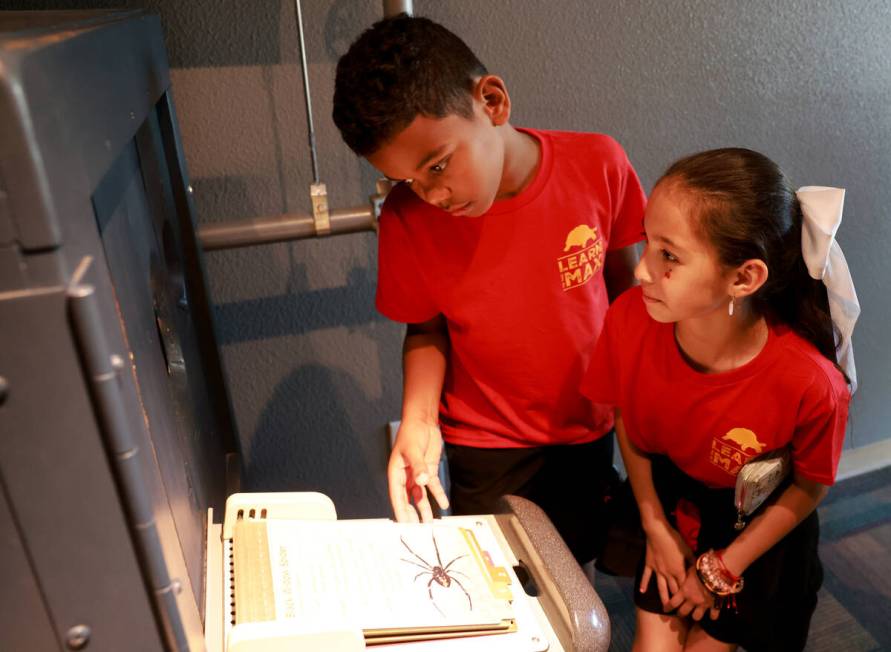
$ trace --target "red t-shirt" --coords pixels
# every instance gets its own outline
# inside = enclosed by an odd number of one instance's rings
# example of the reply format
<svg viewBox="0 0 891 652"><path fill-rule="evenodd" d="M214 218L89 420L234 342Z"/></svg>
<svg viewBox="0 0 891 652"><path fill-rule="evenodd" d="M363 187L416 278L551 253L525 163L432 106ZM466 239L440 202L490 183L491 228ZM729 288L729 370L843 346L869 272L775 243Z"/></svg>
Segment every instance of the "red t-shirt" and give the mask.
<svg viewBox="0 0 891 652"><path fill-rule="evenodd" d="M404 183L392 189L380 218L377 305L379 312L396 321L422 323L441 313L445 318L451 342L440 408L440 424L446 442L485 448L592 442L612 427L612 410L591 404L577 391L609 304L602 272L605 251L632 245L641 238L645 197L636 175L620 145L605 135L525 130L541 142L541 161L535 179L518 195L496 203L479 218L454 216L420 200Z"/></svg>
<svg viewBox="0 0 891 652"><path fill-rule="evenodd" d="M842 374L810 343L783 325L771 325L765 348L748 364L727 372L712 374L698 373L683 360L674 337L674 324L654 321L647 312L638 286L619 296L608 313L603 331L581 390L594 401L619 406L630 442L646 453L667 455L683 472L711 487L733 487L741 464L761 454L790 445L794 467L803 477L827 485L833 485L844 439L850 394Z"/></svg>

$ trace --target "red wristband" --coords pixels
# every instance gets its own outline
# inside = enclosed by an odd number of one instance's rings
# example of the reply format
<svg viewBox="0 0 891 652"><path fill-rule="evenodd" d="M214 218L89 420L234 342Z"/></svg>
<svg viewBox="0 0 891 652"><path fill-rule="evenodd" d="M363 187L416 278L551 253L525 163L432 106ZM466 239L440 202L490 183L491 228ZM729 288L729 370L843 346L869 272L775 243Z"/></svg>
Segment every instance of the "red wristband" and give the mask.
<svg viewBox="0 0 891 652"><path fill-rule="evenodd" d="M715 556L718 561L720 566L723 573L730 582L731 583L737 583L742 578L739 576L737 576L730 572L725 563L723 559L723 550L715 551Z"/></svg>

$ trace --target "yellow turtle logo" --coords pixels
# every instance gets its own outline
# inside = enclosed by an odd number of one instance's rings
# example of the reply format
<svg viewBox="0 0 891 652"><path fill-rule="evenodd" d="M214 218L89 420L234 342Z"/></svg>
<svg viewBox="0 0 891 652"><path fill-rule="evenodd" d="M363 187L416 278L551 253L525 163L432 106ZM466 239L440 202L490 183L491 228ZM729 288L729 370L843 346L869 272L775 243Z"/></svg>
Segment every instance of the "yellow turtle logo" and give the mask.
<svg viewBox="0 0 891 652"><path fill-rule="evenodd" d="M761 443L753 431L745 428L733 428L722 437L722 440L729 440L737 444L742 451L752 450L757 454L764 450L765 444Z"/></svg>
<svg viewBox="0 0 891 652"><path fill-rule="evenodd" d="M584 247L590 242L595 242L597 239L597 228L583 224L573 228L567 236L565 243L564 252L568 251L573 247Z"/></svg>

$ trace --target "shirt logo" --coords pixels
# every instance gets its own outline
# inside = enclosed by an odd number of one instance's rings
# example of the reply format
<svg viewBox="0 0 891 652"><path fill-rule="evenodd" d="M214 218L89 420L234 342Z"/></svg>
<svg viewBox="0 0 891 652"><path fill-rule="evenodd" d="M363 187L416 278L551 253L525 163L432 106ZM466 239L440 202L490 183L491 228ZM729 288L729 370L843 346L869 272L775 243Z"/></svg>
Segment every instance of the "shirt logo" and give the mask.
<svg viewBox="0 0 891 652"><path fill-rule="evenodd" d="M573 228L567 235L563 251L564 255L557 258L557 266L563 290L566 291L586 284L603 265L603 241L598 235L597 227L582 224Z"/></svg>
<svg viewBox="0 0 891 652"><path fill-rule="evenodd" d="M747 428L733 428L721 437L713 437L710 454L710 463L732 476L736 476L743 465L764 450L765 444L759 441L755 433Z"/></svg>

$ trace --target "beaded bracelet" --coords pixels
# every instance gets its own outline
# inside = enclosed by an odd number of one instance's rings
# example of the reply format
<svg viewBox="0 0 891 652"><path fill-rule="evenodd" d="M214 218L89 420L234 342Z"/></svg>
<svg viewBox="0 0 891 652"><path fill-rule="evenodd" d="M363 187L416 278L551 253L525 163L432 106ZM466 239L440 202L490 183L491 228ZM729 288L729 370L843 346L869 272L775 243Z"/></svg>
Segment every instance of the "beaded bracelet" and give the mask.
<svg viewBox="0 0 891 652"><path fill-rule="evenodd" d="M721 609L727 601L734 607L736 606L735 595L742 591L744 583L742 577L734 575L729 571L724 563L720 552L710 550L699 556L695 565L697 576L703 585L715 598L715 608Z"/></svg>

